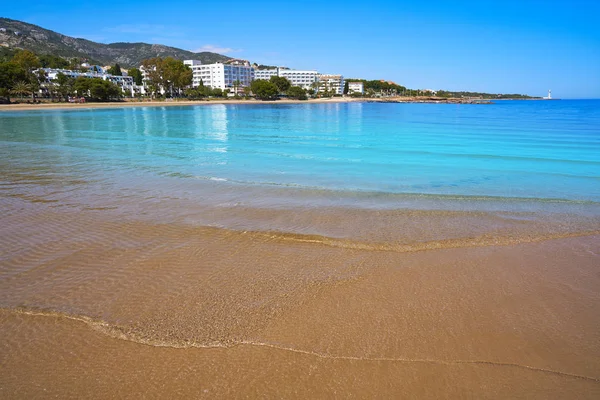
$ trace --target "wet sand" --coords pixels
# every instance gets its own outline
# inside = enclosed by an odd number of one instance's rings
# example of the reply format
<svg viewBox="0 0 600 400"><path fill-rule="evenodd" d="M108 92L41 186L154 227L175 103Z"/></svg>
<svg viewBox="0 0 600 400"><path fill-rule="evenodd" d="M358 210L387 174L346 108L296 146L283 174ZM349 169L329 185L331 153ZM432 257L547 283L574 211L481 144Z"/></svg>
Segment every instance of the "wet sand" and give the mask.
<svg viewBox="0 0 600 400"><path fill-rule="evenodd" d="M338 209L288 210L230 207L234 218L243 229L230 221L228 228L167 216L170 222L124 217L102 209L62 209L54 203L14 197L4 198L0 232L0 330L2 335L0 393L3 398L203 397L208 398L373 398L596 398L600 397L600 238L597 219L547 221L481 212L352 210ZM261 229L259 221L270 221L277 231ZM146 209L150 217L161 214L158 209ZM217 208L208 208L196 214L217 212ZM227 212L213 216L220 221Z"/></svg>

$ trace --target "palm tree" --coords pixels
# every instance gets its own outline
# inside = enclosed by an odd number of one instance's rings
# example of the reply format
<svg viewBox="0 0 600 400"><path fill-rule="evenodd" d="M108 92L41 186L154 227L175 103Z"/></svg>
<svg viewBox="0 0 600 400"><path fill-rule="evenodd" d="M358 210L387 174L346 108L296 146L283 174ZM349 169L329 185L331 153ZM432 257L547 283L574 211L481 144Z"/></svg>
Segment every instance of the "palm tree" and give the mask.
<svg viewBox="0 0 600 400"><path fill-rule="evenodd" d="M23 100L23 96L26 95L32 94L31 86L25 82L24 81L20 81L16 83L15 84L11 90L11 93L14 94L20 95L21 102Z"/></svg>
<svg viewBox="0 0 600 400"><path fill-rule="evenodd" d="M310 86L313 88L315 94L315 98L317 96L320 88L320 81L313 81Z"/></svg>
<svg viewBox="0 0 600 400"><path fill-rule="evenodd" d="M233 83L234 91L234 93L237 97L238 93L238 89L241 85L241 81L237 80L236 79Z"/></svg>

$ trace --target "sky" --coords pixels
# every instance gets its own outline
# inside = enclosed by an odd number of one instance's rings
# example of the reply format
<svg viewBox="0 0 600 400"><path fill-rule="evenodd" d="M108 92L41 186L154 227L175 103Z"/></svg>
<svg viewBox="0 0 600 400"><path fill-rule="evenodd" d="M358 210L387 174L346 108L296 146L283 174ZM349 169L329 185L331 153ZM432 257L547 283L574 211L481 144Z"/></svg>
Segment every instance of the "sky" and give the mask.
<svg viewBox="0 0 600 400"><path fill-rule="evenodd" d="M26 2L5 2L0 11L0 16L27 22L68 35L105 43L120 42L158 43L194 51L211 51L263 64L341 74L347 78L386 79L414 89L458 90L498 93L519 93L544 97L550 88L555 98L600 98L600 0L524 0L368 1L309 0L299 1L179 1L129 0L117 3L63 0L59 3L31 0Z"/></svg>

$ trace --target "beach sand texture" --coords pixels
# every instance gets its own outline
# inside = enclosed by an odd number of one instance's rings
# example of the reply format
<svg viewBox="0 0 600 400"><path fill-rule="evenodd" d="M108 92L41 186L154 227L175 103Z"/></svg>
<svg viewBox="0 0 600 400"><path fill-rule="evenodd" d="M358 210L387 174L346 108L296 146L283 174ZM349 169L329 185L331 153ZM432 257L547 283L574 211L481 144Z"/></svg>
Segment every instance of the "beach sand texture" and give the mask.
<svg viewBox="0 0 600 400"><path fill-rule="evenodd" d="M366 221L377 218L378 211L364 211L354 220L357 236L329 241L322 237L241 231L176 224L149 223L111 218L95 209L82 212L53 211L44 205L13 199L3 216L0 243L3 250L0 280L2 368L0 394L5 398L59 397L63 398L154 397L280 397L529 398L597 398L600 394L600 308L599 235L589 231L565 232L552 240L532 240L532 232L513 222L512 239L522 244L472 242L476 229L463 229L457 245L419 249L374 245L361 236ZM442 232L447 221L469 227L470 213L441 215L423 213L430 226L419 239L432 243L441 243L428 232ZM407 216L385 216L398 223ZM321 217L324 232L330 219ZM394 242L406 241L408 237L396 236Z"/></svg>

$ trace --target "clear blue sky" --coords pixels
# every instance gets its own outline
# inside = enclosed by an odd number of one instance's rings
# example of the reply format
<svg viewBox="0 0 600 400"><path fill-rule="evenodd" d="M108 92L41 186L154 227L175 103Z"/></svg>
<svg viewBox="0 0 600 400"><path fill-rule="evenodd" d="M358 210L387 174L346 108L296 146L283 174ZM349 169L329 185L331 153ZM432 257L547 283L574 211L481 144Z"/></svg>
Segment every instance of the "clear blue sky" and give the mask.
<svg viewBox="0 0 600 400"><path fill-rule="evenodd" d="M600 98L600 0L576 0L380 1L254 1L202 1L192 5L190 1L129 0L116 3L63 0L59 2L34 1L4 2L0 16L26 21L69 35L106 43L121 41L158 43L193 50L209 50L264 64L283 65L299 69L315 69L324 73L340 73L347 77L391 80L411 88L461 90L545 95L550 88L556 98Z"/></svg>

